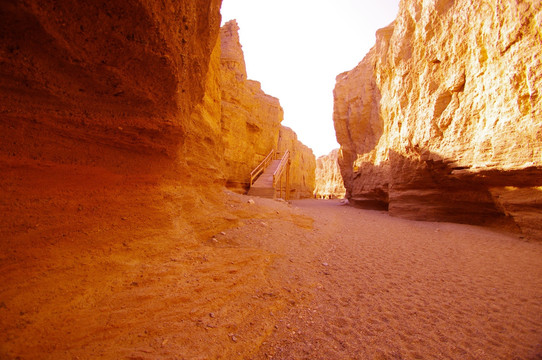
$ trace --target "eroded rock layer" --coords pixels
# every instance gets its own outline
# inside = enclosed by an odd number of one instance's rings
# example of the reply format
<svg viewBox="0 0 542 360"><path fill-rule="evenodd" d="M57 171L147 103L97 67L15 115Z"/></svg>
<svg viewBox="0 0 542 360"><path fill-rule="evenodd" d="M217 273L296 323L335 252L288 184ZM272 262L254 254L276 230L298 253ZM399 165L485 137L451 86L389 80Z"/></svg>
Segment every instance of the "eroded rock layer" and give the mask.
<svg viewBox="0 0 542 360"><path fill-rule="evenodd" d="M316 167L315 176L316 184L314 193L317 198L344 198L346 191L340 171L338 160L340 149L334 149L327 155L321 156L316 159Z"/></svg>
<svg viewBox="0 0 542 360"><path fill-rule="evenodd" d="M278 99L264 93L259 82L247 79L244 57L238 34L239 27L234 19L226 23L221 29L221 79L220 83L221 91L221 105L222 117L221 122L224 145L224 171L229 187L244 191L250 182L250 173L267 155L271 150L276 149L279 134L280 124L283 119L283 111Z"/></svg>
<svg viewBox="0 0 542 360"><path fill-rule="evenodd" d="M284 154L285 150L290 150L290 199L297 199L312 197L315 186L315 174L316 162L315 157L311 149L299 141L295 132L289 127L281 126L279 134L277 150L280 154Z"/></svg>
<svg viewBox="0 0 542 360"><path fill-rule="evenodd" d="M479 2L467 0L403 0L395 23L378 31L375 46L355 69L338 76L335 91L334 123L343 155L340 162L348 198L356 204L389 210L392 215L421 220L452 221L477 224L513 220L522 231L534 237L542 238L542 120L542 101L538 90L542 85L542 13L540 1L499 1Z"/></svg>

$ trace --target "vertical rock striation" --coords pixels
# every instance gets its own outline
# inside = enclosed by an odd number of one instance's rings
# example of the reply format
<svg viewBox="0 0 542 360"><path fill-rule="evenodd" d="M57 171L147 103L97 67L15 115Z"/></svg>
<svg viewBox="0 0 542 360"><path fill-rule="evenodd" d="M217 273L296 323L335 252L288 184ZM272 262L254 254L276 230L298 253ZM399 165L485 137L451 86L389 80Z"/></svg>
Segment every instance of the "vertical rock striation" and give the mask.
<svg viewBox="0 0 542 360"><path fill-rule="evenodd" d="M299 199L312 197L315 186L315 172L316 164L315 157L311 149L299 141L295 132L291 129L281 125L279 136L277 149L282 155L286 150L290 150L290 181L291 199Z"/></svg>
<svg viewBox="0 0 542 360"><path fill-rule="evenodd" d="M316 159L316 169L315 174L316 184L314 193L319 198L344 198L346 191L340 171L338 160L340 149L334 149L327 155L321 156Z"/></svg>
<svg viewBox="0 0 542 360"><path fill-rule="evenodd" d="M467 0L403 0L397 18L390 26L376 32L376 44L356 68L338 76L335 91L334 123L342 152L340 163L348 198L359 205L388 209L392 215L421 220L449 221L479 224L512 220L524 232L534 237L542 238L542 102L539 90L542 85L542 13L540 1L493 1L479 2Z"/></svg>

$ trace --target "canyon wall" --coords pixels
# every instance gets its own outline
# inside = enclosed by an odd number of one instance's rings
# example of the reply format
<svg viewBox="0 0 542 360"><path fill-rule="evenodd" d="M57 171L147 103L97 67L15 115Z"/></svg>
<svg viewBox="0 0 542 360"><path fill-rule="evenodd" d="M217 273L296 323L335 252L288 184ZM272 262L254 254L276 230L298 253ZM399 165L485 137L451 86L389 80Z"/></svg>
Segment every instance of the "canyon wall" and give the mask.
<svg viewBox="0 0 542 360"><path fill-rule="evenodd" d="M286 150L290 150L290 199L299 199L312 197L315 186L315 172L316 164L315 157L311 149L299 141L295 132L291 129L285 126L281 126L279 134L277 149L281 156Z"/></svg>
<svg viewBox="0 0 542 360"><path fill-rule="evenodd" d="M539 90L542 85L542 13L540 1L526 1L402 0L396 21L376 33L376 44L355 69L338 75L335 90L334 122L342 153L339 160L348 198L354 203L363 206L388 210L392 215L421 220L448 221L477 224L507 223L534 238L542 238L542 102Z"/></svg>
<svg viewBox="0 0 542 360"><path fill-rule="evenodd" d="M239 27L234 19L226 23L221 29L220 35L222 52L220 61L221 69L221 107L222 115L221 122L224 145L224 159L225 163L223 169L227 182L228 187L242 191L246 190L250 182L250 173L271 151L276 148L279 134L280 124L283 119L283 111L278 99L264 93L259 82L247 79L244 57L238 34Z"/></svg>
<svg viewBox="0 0 542 360"><path fill-rule="evenodd" d="M338 163L340 149L334 149L327 155L321 156L316 159L315 182L316 182L314 194L318 198L344 198L346 191L340 171L339 162Z"/></svg>
<svg viewBox="0 0 542 360"><path fill-rule="evenodd" d="M154 1L136 0L79 2L59 0L53 1L0 2L0 280L2 284L0 313L0 358L64 358L132 357L125 349L127 335L133 339L132 350L149 342L126 334L144 333L153 325L144 319L150 304L136 294L120 300L123 287L135 279L134 270L156 261L165 264L175 250L183 253L230 223L223 198L224 176L220 173L223 151L220 117L220 46L219 39L221 0ZM122 319L113 320L114 314L102 308L118 300L123 304Z"/></svg>
<svg viewBox="0 0 542 360"><path fill-rule="evenodd" d="M229 47L227 30L220 31L220 0L137 0L80 2L61 0L57 1L0 2L0 284L0 358L112 358L138 358L149 355L149 343L159 344L161 350L192 359L204 343L211 357L234 358L253 351L242 344L227 348L208 342L208 333L195 331L196 323L176 320L190 318L202 299L210 306L209 297L224 311L224 304L235 304L243 290L234 286L251 284L250 295L268 279L264 277L227 286L235 291L216 292L213 284L208 298L178 276L195 279L208 270L197 266L214 258L256 263L255 268L265 269L269 261L263 252L243 251L230 247L209 249L205 242L221 231L236 225L240 220L235 208L244 202L225 190L226 181L245 181L262 156L277 146L282 110L277 100L262 93L257 82L246 80L240 47ZM261 315L259 308L238 310L233 307L226 317L238 324ZM269 334L271 324L262 324L262 334ZM219 264L212 272L224 273ZM180 337L168 342L172 333ZM227 332L216 337L228 339ZM152 283L161 290L151 291ZM167 295L167 288L176 289Z"/></svg>
<svg viewBox="0 0 542 360"><path fill-rule="evenodd" d="M201 2L196 1L159 3L132 0L123 2L96 2L82 4L71 2L2 4L2 37L1 96L0 151L11 158L24 158L62 163L99 166L118 172L154 171L176 157L179 148L189 148L195 144L189 139L196 132L198 138L207 132L189 122L190 115L203 98L211 54L215 46L219 27L221 2L217 0Z"/></svg>
<svg viewBox="0 0 542 360"><path fill-rule="evenodd" d="M116 229L119 221L127 225L124 214L140 211L151 225L168 224L187 231L187 242L210 230L199 226L199 214L203 217L214 210L202 198L206 193L199 188L224 186L224 177L221 172L223 151L219 95L219 34L221 1L152 2L135 0L82 3L67 1L2 3L0 14L0 173L0 210L2 249L6 254L13 245L31 249L37 238L55 238L55 231L63 231L65 238L75 243L104 242L114 231L99 234L74 225L84 222L92 229Z"/></svg>

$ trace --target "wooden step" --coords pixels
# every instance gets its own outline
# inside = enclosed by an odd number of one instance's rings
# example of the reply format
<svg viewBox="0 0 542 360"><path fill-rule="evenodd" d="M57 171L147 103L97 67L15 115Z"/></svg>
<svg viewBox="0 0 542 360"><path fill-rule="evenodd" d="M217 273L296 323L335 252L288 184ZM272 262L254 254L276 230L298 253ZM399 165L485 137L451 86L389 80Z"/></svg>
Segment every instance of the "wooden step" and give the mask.
<svg viewBox="0 0 542 360"><path fill-rule="evenodd" d="M275 190L273 187L251 187L248 192L249 197L250 196L255 196L267 198L274 198Z"/></svg>
<svg viewBox="0 0 542 360"><path fill-rule="evenodd" d="M247 195L251 196L255 196L274 199L275 194L275 190L273 186L273 174L276 170L280 164L281 160L272 160L269 165L264 171L256 180L248 191Z"/></svg>

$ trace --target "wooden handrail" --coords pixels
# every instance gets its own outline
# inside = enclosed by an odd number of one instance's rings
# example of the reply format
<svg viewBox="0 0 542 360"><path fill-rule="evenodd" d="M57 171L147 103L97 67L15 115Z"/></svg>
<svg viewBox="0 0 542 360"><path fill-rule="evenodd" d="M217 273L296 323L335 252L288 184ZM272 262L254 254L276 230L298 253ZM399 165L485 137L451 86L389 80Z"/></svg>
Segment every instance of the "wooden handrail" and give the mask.
<svg viewBox="0 0 542 360"><path fill-rule="evenodd" d="M289 160L290 155L289 150L286 150L278 166L273 175L273 188L277 190L277 182L279 189L279 197L283 198L282 197L282 190L283 192L282 183L282 177L284 172L286 172L286 183L285 196L285 200L288 200L290 195L289 182L289 176L290 158Z"/></svg>
<svg viewBox="0 0 542 360"><path fill-rule="evenodd" d="M276 188L277 183L280 179L284 171L289 160L289 150L286 150L278 166L273 175L273 186Z"/></svg>
<svg viewBox="0 0 542 360"><path fill-rule="evenodd" d="M270 162L274 159L275 155L275 149L272 149L271 151L257 167L251 172L250 185L251 186L252 186L254 181L258 176L260 174L268 167Z"/></svg>

